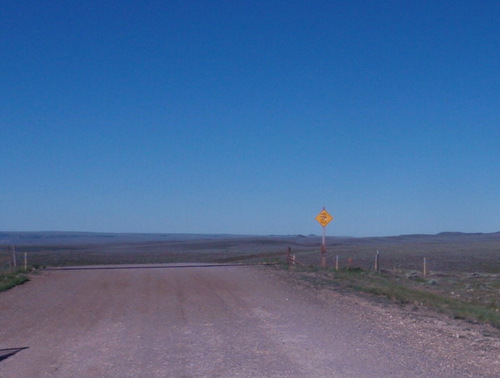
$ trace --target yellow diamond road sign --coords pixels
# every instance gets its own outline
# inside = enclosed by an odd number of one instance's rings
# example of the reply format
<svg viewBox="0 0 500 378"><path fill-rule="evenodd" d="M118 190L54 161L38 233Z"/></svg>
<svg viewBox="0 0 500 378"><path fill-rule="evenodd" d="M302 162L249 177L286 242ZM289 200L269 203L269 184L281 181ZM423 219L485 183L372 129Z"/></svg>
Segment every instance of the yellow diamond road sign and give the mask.
<svg viewBox="0 0 500 378"><path fill-rule="evenodd" d="M315 219L324 227L333 220L333 218L324 208L316 217Z"/></svg>

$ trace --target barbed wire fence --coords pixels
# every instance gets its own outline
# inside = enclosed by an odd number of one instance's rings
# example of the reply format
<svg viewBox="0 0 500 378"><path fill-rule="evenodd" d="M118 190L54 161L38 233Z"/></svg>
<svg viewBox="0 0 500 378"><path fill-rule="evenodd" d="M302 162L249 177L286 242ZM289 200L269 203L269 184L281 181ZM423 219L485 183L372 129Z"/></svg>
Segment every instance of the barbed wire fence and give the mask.
<svg viewBox="0 0 500 378"><path fill-rule="evenodd" d="M17 270L18 260L15 248L12 244L11 246L4 246L0 247L0 273L11 273Z"/></svg>
<svg viewBox="0 0 500 378"><path fill-rule="evenodd" d="M12 267L11 261L11 257L9 253L7 248L4 247L0 249L0 273L7 273L11 271Z"/></svg>

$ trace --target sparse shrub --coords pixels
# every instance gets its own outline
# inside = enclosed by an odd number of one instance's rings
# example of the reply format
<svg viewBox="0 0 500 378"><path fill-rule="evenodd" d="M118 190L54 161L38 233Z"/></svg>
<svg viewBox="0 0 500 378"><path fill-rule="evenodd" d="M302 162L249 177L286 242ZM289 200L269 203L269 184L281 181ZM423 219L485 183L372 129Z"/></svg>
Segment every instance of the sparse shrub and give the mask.
<svg viewBox="0 0 500 378"><path fill-rule="evenodd" d="M347 267L347 271L352 272L364 272L364 270L362 268L358 267Z"/></svg>

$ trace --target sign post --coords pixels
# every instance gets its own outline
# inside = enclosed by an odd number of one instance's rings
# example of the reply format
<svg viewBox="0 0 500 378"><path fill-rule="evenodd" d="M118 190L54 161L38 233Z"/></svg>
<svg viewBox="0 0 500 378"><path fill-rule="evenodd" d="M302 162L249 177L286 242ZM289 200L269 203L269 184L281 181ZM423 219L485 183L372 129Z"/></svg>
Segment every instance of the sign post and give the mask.
<svg viewBox="0 0 500 378"><path fill-rule="evenodd" d="M326 227L333 219L333 218L326 210L324 206L323 209L315 218L318 222L323 228L322 240L321 253L321 267L325 268L326 266Z"/></svg>

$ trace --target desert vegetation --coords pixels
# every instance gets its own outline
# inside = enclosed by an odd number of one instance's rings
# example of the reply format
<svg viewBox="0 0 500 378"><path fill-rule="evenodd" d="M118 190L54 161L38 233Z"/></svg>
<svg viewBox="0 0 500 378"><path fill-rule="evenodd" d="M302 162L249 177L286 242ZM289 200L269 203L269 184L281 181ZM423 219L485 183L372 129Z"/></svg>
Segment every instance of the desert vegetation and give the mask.
<svg viewBox="0 0 500 378"><path fill-rule="evenodd" d="M23 270L25 269L21 269L14 272L0 273L0 292L7 290L24 283L29 281L29 271Z"/></svg>
<svg viewBox="0 0 500 378"><path fill-rule="evenodd" d="M424 276L420 273L413 271L399 270L377 272L373 271L366 271L360 268L324 269L313 266L294 266L292 270L294 276L317 287L334 287L339 290L371 295L373 300L384 300L405 306L409 306L411 310L416 311L423 306L448 314L454 317L474 322L486 322L500 329L500 314L499 310L500 290L499 274L473 273L444 273L434 272Z"/></svg>

